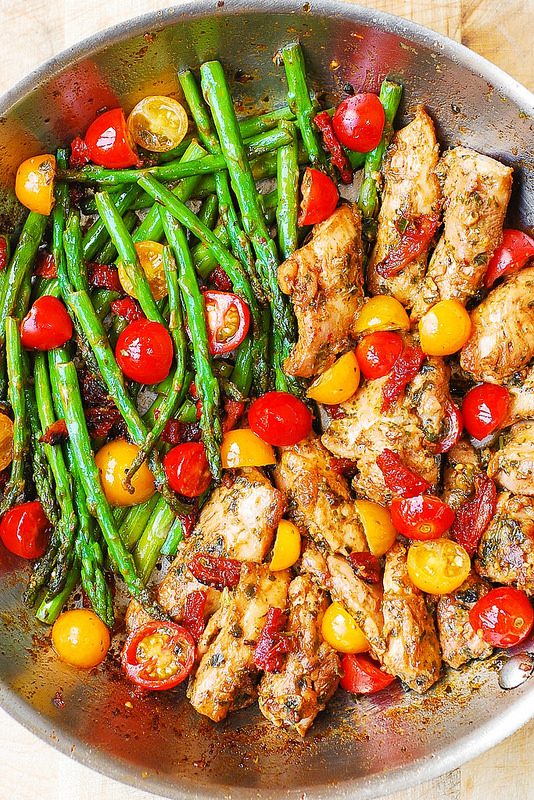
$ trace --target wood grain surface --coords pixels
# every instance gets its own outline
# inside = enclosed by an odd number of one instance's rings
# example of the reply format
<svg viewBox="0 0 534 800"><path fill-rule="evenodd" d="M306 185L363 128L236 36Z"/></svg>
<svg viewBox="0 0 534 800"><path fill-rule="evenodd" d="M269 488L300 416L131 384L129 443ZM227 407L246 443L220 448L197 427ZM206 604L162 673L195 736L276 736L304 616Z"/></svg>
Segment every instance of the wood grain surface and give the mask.
<svg viewBox="0 0 534 800"><path fill-rule="evenodd" d="M90 35L130 17L169 6L170 0L84 0L0 0L0 26L4 34L0 53L0 93L4 92L32 69L61 50ZM420 23L460 41L491 60L529 88L534 90L534 71L532 57L532 38L529 24L534 16L534 0L360 0L360 4L396 14ZM149 800L152 796L140 789L128 788L93 772L57 752L36 738L0 711L0 800L60 800ZM490 800L494 798L534 800L534 721L504 743L463 767L436 780L391 796L391 800Z"/></svg>

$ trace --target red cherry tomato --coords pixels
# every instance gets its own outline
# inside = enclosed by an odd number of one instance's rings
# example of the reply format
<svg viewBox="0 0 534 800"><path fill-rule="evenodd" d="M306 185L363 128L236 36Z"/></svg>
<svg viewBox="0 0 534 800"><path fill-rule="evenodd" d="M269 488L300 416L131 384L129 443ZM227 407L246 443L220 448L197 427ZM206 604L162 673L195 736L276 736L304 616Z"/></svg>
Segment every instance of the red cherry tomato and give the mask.
<svg viewBox="0 0 534 800"><path fill-rule="evenodd" d="M380 143L385 123L385 115L383 107L378 96L372 93L362 93L348 97L339 104L333 116L333 126L336 134L341 143L351 150L365 153L371 151Z"/></svg>
<svg viewBox="0 0 534 800"><path fill-rule="evenodd" d="M439 441L433 445L432 449L435 454L440 454L448 452L460 439L464 426L463 417L461 412L452 400L448 400L445 405L444 414L446 429L444 437Z"/></svg>
<svg viewBox="0 0 534 800"><path fill-rule="evenodd" d="M122 650L121 661L122 667L128 678L142 689L149 691L160 691L174 688L188 677L194 665L195 653L195 642L190 632L178 624L171 622L152 621L133 631L128 638Z"/></svg>
<svg viewBox="0 0 534 800"><path fill-rule="evenodd" d="M166 455L163 462L165 471L169 484L174 491L186 497L192 498L197 497L207 490L211 482L211 475L205 452L204 445L200 442L186 442L171 449Z"/></svg>
<svg viewBox="0 0 534 800"><path fill-rule="evenodd" d="M367 380L371 380L382 377L388 374L403 350L403 342L401 336L397 333L389 331L376 331L364 337L359 343L356 349L356 355L361 372Z"/></svg>
<svg viewBox="0 0 534 800"><path fill-rule="evenodd" d="M161 323L142 318L130 323L120 335L117 342L115 352L117 363L127 377L137 382L146 384L159 383L167 377L171 367L173 356L173 347L171 338L165 327Z"/></svg>
<svg viewBox="0 0 534 800"><path fill-rule="evenodd" d="M524 267L529 260L534 257L534 239L524 232L514 229L505 229L503 232L503 239L501 244L495 251L488 265L484 280L485 288L490 288L497 279L503 276L519 270Z"/></svg>
<svg viewBox="0 0 534 800"><path fill-rule="evenodd" d="M469 613L469 619L472 627L477 631L481 631L485 641L496 647L505 648L515 646L521 642L528 636L534 625L534 612L528 597L524 591L511 587L499 587L493 589L478 600Z"/></svg>
<svg viewBox="0 0 534 800"><path fill-rule="evenodd" d="M419 540L427 540L439 538L451 527L455 518L455 513L449 506L436 497L429 495L419 495L410 498L394 497L390 506L391 519L396 530L408 538Z"/></svg>
<svg viewBox="0 0 534 800"><path fill-rule="evenodd" d="M462 412L465 428L470 435L478 440L482 440L499 428L507 416L510 402L510 394L506 388L495 384L483 383L474 387L465 395L462 406Z"/></svg>
<svg viewBox="0 0 534 800"><path fill-rule="evenodd" d="M115 108L107 111L97 117L87 130L84 139L90 159L94 163L108 168L117 169L140 165L140 160L132 146L129 135L124 112L121 108Z"/></svg>
<svg viewBox="0 0 534 800"><path fill-rule="evenodd" d="M248 419L251 430L269 444L276 446L291 446L302 440L310 433L312 425L312 415L305 403L289 393L278 391L273 391L265 394L251 404L248 414Z"/></svg>
<svg viewBox="0 0 534 800"><path fill-rule="evenodd" d="M0 538L6 548L15 554L23 558L30 559L40 558L45 552L47 548L51 529L51 526L38 500L17 505L5 513L0 523Z"/></svg>
<svg viewBox="0 0 534 800"><path fill-rule="evenodd" d="M341 660L341 665L343 673L340 684L346 691L357 694L371 694L380 691L390 685L396 678L381 670L378 664L370 656L365 653L359 654L345 654Z"/></svg>
<svg viewBox="0 0 534 800"><path fill-rule="evenodd" d="M23 319L20 327L21 339L22 344L25 348L43 351L54 349L66 343L72 336L72 323L64 305L59 299L51 296L42 296L35 301L27 315Z"/></svg>
<svg viewBox="0 0 534 800"><path fill-rule="evenodd" d="M305 171L301 185L302 198L298 220L298 226L312 225L322 222L332 215L337 205L339 198L338 190L331 178L319 170L308 167Z"/></svg>
<svg viewBox="0 0 534 800"><path fill-rule="evenodd" d="M239 297L231 292L205 291L203 294L204 298L208 337L210 352L214 355L230 352L236 348L244 339L248 331L250 323L250 312L246 303Z"/></svg>

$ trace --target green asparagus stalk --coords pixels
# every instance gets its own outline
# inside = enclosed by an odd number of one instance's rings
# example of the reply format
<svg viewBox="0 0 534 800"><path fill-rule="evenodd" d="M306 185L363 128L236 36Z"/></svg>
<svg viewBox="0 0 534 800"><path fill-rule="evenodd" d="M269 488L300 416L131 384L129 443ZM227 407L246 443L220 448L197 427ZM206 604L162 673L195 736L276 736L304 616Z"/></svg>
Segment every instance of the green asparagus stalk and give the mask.
<svg viewBox="0 0 534 800"><path fill-rule="evenodd" d="M36 612L36 618L45 624L52 625L58 617L78 582L80 577L79 567L75 565L70 570L63 589L59 593L54 595L47 593L40 603Z"/></svg>
<svg viewBox="0 0 534 800"><path fill-rule="evenodd" d="M304 57L300 43L296 42L282 48L281 54L287 78L289 107L295 113L304 144L312 164L325 164L325 155L313 126L313 119L318 110L318 106L312 98L307 85Z"/></svg>
<svg viewBox="0 0 534 800"><path fill-rule="evenodd" d="M165 541L161 549L161 554L170 557L176 556L178 546L183 538L183 527L180 519L176 518L172 524Z"/></svg>
<svg viewBox="0 0 534 800"><path fill-rule="evenodd" d="M79 211L71 211L67 218L63 238L63 242L67 265L67 271L70 282L76 291L89 291L89 287L86 270L83 257L82 242L82 234Z"/></svg>
<svg viewBox="0 0 534 800"><path fill-rule="evenodd" d="M96 256L106 245L109 241L109 235L105 225L102 219L99 217L87 231L83 238L82 248L84 257L89 261L94 260ZM138 199L141 194L140 189L134 184L123 189L112 198L118 212L123 217ZM91 212L97 211L96 202L94 200L94 207ZM108 263L105 260L101 263Z"/></svg>
<svg viewBox="0 0 534 800"><path fill-rule="evenodd" d="M111 264L118 256L117 250L110 238L107 243L97 255L95 258L95 262L102 264ZM124 225L128 233L132 234L139 224L139 220L134 211L130 210L123 215Z"/></svg>
<svg viewBox="0 0 534 800"><path fill-rule="evenodd" d="M4 495L0 503L0 517L13 505L23 501L25 490L25 463L29 448L30 440L30 431L27 418L23 374L21 367L24 356L20 339L18 320L8 316L5 320L6 353L8 385L8 394L13 414L13 456L11 465L10 476L4 491Z"/></svg>
<svg viewBox="0 0 534 800"><path fill-rule="evenodd" d="M250 391L252 384L253 352L253 344L250 336L247 336L238 348L234 367L232 373L232 382L245 397L249 396Z"/></svg>
<svg viewBox="0 0 534 800"><path fill-rule="evenodd" d="M127 514L119 529L120 536L126 548L130 551L132 550L142 534L156 505L159 501L159 495L155 494L144 503L134 506L129 509Z"/></svg>
<svg viewBox="0 0 534 800"><path fill-rule="evenodd" d="M213 229L218 219L219 205L218 195L214 194L208 196L204 201L197 215L200 221L208 228Z"/></svg>
<svg viewBox="0 0 534 800"><path fill-rule="evenodd" d="M155 566L175 517L161 497L154 509L147 525L133 551L133 560L141 581L146 584Z"/></svg>
<svg viewBox="0 0 534 800"><path fill-rule="evenodd" d="M286 259L298 248L298 232L297 228L299 172L298 161L298 148L294 122L285 122L285 126L293 138L291 143L280 148L277 152L277 197L278 201L276 215L281 256ZM263 207L266 208L266 198L262 197Z"/></svg>

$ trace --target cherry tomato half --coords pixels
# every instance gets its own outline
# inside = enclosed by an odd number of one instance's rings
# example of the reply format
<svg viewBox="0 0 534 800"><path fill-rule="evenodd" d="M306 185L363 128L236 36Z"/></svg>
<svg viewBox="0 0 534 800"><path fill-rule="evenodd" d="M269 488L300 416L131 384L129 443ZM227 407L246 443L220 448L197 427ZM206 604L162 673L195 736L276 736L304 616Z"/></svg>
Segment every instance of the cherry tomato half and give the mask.
<svg viewBox="0 0 534 800"><path fill-rule="evenodd" d="M13 421L6 415L0 412L0 471L2 471L8 467L12 460L13 454Z"/></svg>
<svg viewBox="0 0 534 800"><path fill-rule="evenodd" d="M362 373L366 379L371 380L385 376L389 373L403 349L402 337L397 333L389 331L377 331L364 337L359 343L356 349L356 356Z"/></svg>
<svg viewBox="0 0 534 800"><path fill-rule="evenodd" d="M174 491L186 497L197 497L209 488L211 481L211 475L206 456L204 445L200 442L188 442L173 447L166 455L163 462L165 471L169 484Z"/></svg>
<svg viewBox="0 0 534 800"><path fill-rule="evenodd" d="M63 303L55 297L46 295L39 298L34 302L28 313L23 319L20 327L21 343L27 349L46 351L59 347L66 343L72 336L73 329L71 320Z"/></svg>
<svg viewBox="0 0 534 800"><path fill-rule="evenodd" d="M465 428L471 436L478 440L482 440L498 429L507 416L510 402L510 394L506 388L495 384L483 383L474 387L465 395L462 406L462 412Z"/></svg>
<svg viewBox="0 0 534 800"><path fill-rule="evenodd" d="M85 135L84 140L89 152L89 157L94 163L108 168L117 169L140 165L140 161L132 146L124 112L121 108L114 108L98 116L89 127Z"/></svg>
<svg viewBox="0 0 534 800"><path fill-rule="evenodd" d="M171 338L167 330L161 323L142 318L130 323L120 335L117 341L115 352L117 362L124 374L129 378L137 382L147 384L159 383L167 377L171 367L173 356L173 346Z"/></svg>
<svg viewBox="0 0 534 800"><path fill-rule="evenodd" d="M357 694L371 694L380 691L390 685L395 679L395 677L381 670L379 664L375 661L366 653L359 654L345 654L341 660L341 665L343 673L340 684L346 691Z"/></svg>
<svg viewBox="0 0 534 800"><path fill-rule="evenodd" d="M298 226L313 225L322 222L332 215L337 205L339 198L339 191L331 178L319 170L308 167L305 171L301 185L302 197L298 219Z"/></svg>
<svg viewBox="0 0 534 800"><path fill-rule="evenodd" d="M276 446L291 446L302 440L310 433L312 425L312 414L304 403L293 395L286 392L275 391L267 393L253 402L250 407L248 414L248 419L251 430L269 444Z"/></svg>
<svg viewBox="0 0 534 800"><path fill-rule="evenodd" d="M56 171L56 160L54 155L46 154L32 157L22 162L17 171L15 185L15 192L18 199L23 205L32 211L47 216L51 213L54 202L54 182Z"/></svg>
<svg viewBox="0 0 534 800"><path fill-rule="evenodd" d="M469 620L474 630L481 633L483 639L493 646L505 648L515 646L521 642L528 636L534 625L534 611L528 597L524 591L511 587L499 587L491 590L477 601L469 613Z"/></svg>
<svg viewBox="0 0 534 800"><path fill-rule="evenodd" d="M47 549L51 528L50 524L39 501L32 501L15 506L4 514L0 522L0 539L6 548L16 555L26 559L35 559L41 557Z"/></svg>
<svg viewBox="0 0 534 800"><path fill-rule="evenodd" d="M411 545L408 552L407 563L408 574L414 585L424 592L437 595L448 594L458 588L467 578L471 569L471 562L468 554L462 546L452 540L444 538L432 539L434 540L416 542Z"/></svg>
<svg viewBox="0 0 534 800"><path fill-rule="evenodd" d="M534 239L524 232L514 229L504 229L502 243L497 248L489 262L487 271L485 275L484 282L486 288L490 288L497 279L503 276L521 270L529 260L534 257Z"/></svg>
<svg viewBox="0 0 534 800"><path fill-rule="evenodd" d="M378 96L372 93L361 93L346 98L338 105L332 120L335 133L342 144L351 150L365 153L371 151L380 143L385 123L385 115L383 106Z"/></svg>
<svg viewBox="0 0 534 800"><path fill-rule="evenodd" d="M204 299L209 347L213 356L233 351L244 339L248 331L250 323L250 312L248 306L240 297L230 292L222 292L213 290L203 292Z"/></svg>
<svg viewBox="0 0 534 800"><path fill-rule="evenodd" d="M124 645L121 657L122 668L129 679L141 688L150 691L159 691L174 688L188 677L194 665L195 653L195 642L187 629L173 622L152 621L131 633Z"/></svg>
<svg viewBox="0 0 534 800"><path fill-rule="evenodd" d="M455 518L455 513L449 506L436 497L429 495L419 495L411 498L393 497L390 509L392 522L398 532L409 538L419 540L429 540L438 538L450 528Z"/></svg>
<svg viewBox="0 0 534 800"><path fill-rule="evenodd" d="M110 634L108 629L96 614L88 609L74 609L61 614L54 623L52 630L52 643L55 651L61 660L73 666L83 669L93 668L103 661L106 656L110 646Z"/></svg>
<svg viewBox="0 0 534 800"><path fill-rule="evenodd" d="M166 152L178 146L187 132L188 126L188 117L184 107L177 101L170 97L164 96L147 96L138 102L128 117L128 127L131 135L136 144L152 152Z"/></svg>

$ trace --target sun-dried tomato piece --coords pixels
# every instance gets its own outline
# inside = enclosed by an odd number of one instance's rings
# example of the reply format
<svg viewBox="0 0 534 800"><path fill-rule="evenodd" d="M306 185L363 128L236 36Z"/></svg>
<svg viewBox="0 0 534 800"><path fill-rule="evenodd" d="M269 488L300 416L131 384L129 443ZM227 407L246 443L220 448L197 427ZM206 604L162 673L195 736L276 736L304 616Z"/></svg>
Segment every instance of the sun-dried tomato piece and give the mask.
<svg viewBox="0 0 534 800"><path fill-rule="evenodd" d="M189 569L196 579L203 584L217 588L227 587L232 588L238 584L240 578L241 566L241 562L235 559L213 556L207 553L197 553L188 564Z"/></svg>
<svg viewBox="0 0 534 800"><path fill-rule="evenodd" d="M116 267L112 265L92 263L88 263L87 267L89 284L95 288L103 288L121 293L123 292Z"/></svg>
<svg viewBox="0 0 534 800"><path fill-rule="evenodd" d="M377 464L382 472L386 486L393 494L403 497L413 497L420 494L424 494L430 488L430 484L421 476L404 465L397 454L386 447L377 458Z"/></svg>
<svg viewBox="0 0 534 800"><path fill-rule="evenodd" d="M209 280L214 286L217 290L231 292L233 288L232 283L230 279L226 273L219 264L210 274Z"/></svg>
<svg viewBox="0 0 534 800"><path fill-rule="evenodd" d="M351 459L338 457L332 457L330 460L330 464L333 471L347 478L353 478L357 471L357 463Z"/></svg>
<svg viewBox="0 0 534 800"><path fill-rule="evenodd" d="M233 429L244 413L245 406L245 402L229 399L225 399L224 406L225 415L222 424L223 434Z"/></svg>
<svg viewBox="0 0 534 800"><path fill-rule="evenodd" d="M51 253L46 253L45 251L41 251L38 255L36 266L34 270L34 274L45 279L51 279L57 277L57 270L54 257Z"/></svg>
<svg viewBox="0 0 534 800"><path fill-rule="evenodd" d="M65 441L68 437L68 432L65 421L64 419L61 419L48 426L44 434L41 436L39 441L51 445L58 445Z"/></svg>
<svg viewBox="0 0 534 800"><path fill-rule="evenodd" d="M327 409L329 416L333 419L340 419L345 418L346 414L342 407L339 405L333 404L335 405L329 405Z"/></svg>
<svg viewBox="0 0 534 800"><path fill-rule="evenodd" d="M474 482L475 490L474 497L463 504L456 513L456 518L450 530L452 536L467 552L472 557L476 551L481 538L495 514L496 510L497 496L496 487L492 479L488 477L484 472L475 476Z"/></svg>
<svg viewBox="0 0 534 800"><path fill-rule="evenodd" d="M0 236L0 272L6 268L8 261L8 242L5 236Z"/></svg>
<svg viewBox="0 0 534 800"><path fill-rule="evenodd" d="M132 322L143 317L144 315L138 303L132 297L125 297L113 301L111 304L111 311L116 315L127 320L128 322Z"/></svg>
<svg viewBox="0 0 534 800"><path fill-rule="evenodd" d="M390 277L396 275L425 251L438 228L440 223L440 213L417 216L410 220L402 218L395 224L400 236L399 244L391 248L383 260L377 264L376 270L382 277Z"/></svg>
<svg viewBox="0 0 534 800"><path fill-rule="evenodd" d="M256 645L254 653L254 662L257 668L267 672L278 672L282 669L284 661L284 655L289 652L291 645L290 637L284 633L287 623L287 616L280 608L270 607L267 613L265 623Z"/></svg>
<svg viewBox="0 0 534 800"><path fill-rule="evenodd" d="M205 620L204 616L207 597L207 592L203 590L196 590L187 595L185 603L184 616L182 623L184 627L188 629L195 641L198 642L204 631L205 625Z"/></svg>
<svg viewBox="0 0 534 800"><path fill-rule="evenodd" d="M85 416L90 437L94 439L105 438L109 435L111 431L122 419L119 410L114 406L105 405L107 406L96 406L85 408Z"/></svg>
<svg viewBox="0 0 534 800"><path fill-rule="evenodd" d="M78 136L71 141L71 154L69 160L69 165L71 169L77 169L82 167L90 161L89 149L84 140Z"/></svg>
<svg viewBox="0 0 534 800"><path fill-rule="evenodd" d="M425 356L421 348L409 346L404 348L403 352L395 361L386 382L382 388L382 394L383 400L381 409L382 413L386 412L397 398L401 395L407 385L418 373L424 360Z"/></svg>
<svg viewBox="0 0 534 800"><path fill-rule="evenodd" d="M92 373L87 370L83 370L79 374L81 392L85 406L103 406L110 405L111 401L104 386Z"/></svg>
<svg viewBox="0 0 534 800"><path fill-rule="evenodd" d="M198 422L192 423L184 423L174 419L167 422L161 436L162 440L173 445L177 445L186 442L198 442L201 438L201 430Z"/></svg>
<svg viewBox="0 0 534 800"><path fill-rule="evenodd" d="M331 155L332 164L338 168L342 180L344 184L351 184L353 176L353 171L349 161L334 131L332 120L327 112L323 111L314 117L314 123L322 134L324 145Z"/></svg>
<svg viewBox="0 0 534 800"><path fill-rule="evenodd" d="M381 565L379 559L371 553L365 552L354 552L347 556L355 574L365 582L371 584L376 584L380 582L381 574Z"/></svg>
<svg viewBox="0 0 534 800"><path fill-rule="evenodd" d="M180 516L180 521L182 525L183 535L185 539L189 538L196 523L198 515L198 509L194 508L189 514Z"/></svg>

